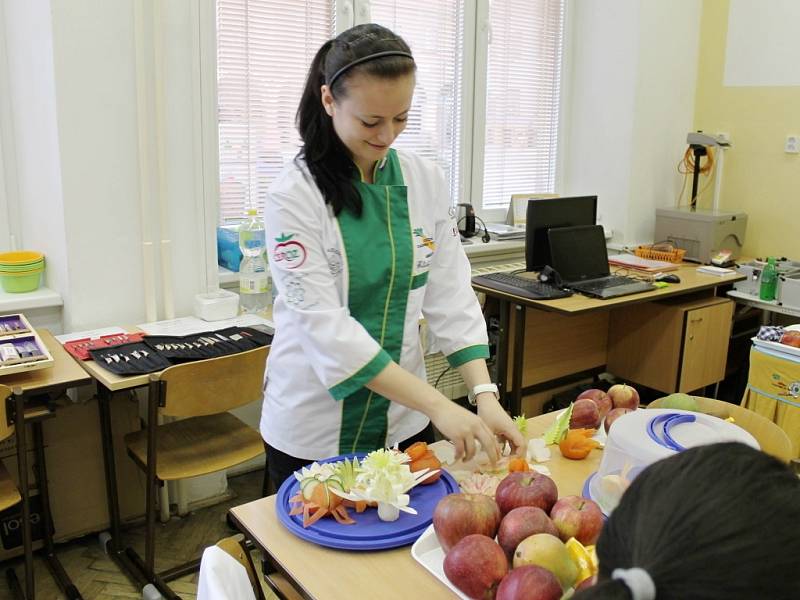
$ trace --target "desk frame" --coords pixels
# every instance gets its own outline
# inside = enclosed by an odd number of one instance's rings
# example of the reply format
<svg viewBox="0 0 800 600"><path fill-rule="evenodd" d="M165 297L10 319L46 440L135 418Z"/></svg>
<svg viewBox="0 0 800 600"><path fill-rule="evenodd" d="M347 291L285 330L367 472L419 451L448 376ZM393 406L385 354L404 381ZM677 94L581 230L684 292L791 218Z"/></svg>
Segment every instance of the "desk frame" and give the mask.
<svg viewBox="0 0 800 600"><path fill-rule="evenodd" d="M569 298L550 300L533 300L473 283L473 289L499 301L500 327L497 356L497 379L503 405L513 415L521 414L523 396L557 386L577 379L599 374L604 368L593 368L562 377L541 382L523 389L526 312L528 308L567 315L574 315L600 311L608 311L637 303L657 301L672 297L709 291L716 296L717 288L744 279L744 275L738 273L724 277L700 274L696 272L697 265L683 263L676 272L683 282L652 291L604 300L575 295ZM514 345L509 374L509 344L510 322L512 313L514 317Z"/></svg>
<svg viewBox="0 0 800 600"><path fill-rule="evenodd" d="M56 556L52 533L52 525L44 448L42 421L55 416L52 406L69 389L91 383L91 379L74 361L48 331L40 329L39 334L56 361L52 369L28 372L9 376L8 380L3 379L3 383L10 386L13 390L11 417L16 427L18 474L22 499L22 531L25 568L25 586L23 591L12 568L6 572L12 593L21 598L32 600L35 596L35 587L33 565L33 546L30 522L30 483L28 472L26 425L30 424L32 428L35 459L33 474L42 503L43 533L43 557L50 572L60 589L70 600L83 598ZM26 401L31 398L44 397L48 398L46 411L37 410L26 413Z"/></svg>

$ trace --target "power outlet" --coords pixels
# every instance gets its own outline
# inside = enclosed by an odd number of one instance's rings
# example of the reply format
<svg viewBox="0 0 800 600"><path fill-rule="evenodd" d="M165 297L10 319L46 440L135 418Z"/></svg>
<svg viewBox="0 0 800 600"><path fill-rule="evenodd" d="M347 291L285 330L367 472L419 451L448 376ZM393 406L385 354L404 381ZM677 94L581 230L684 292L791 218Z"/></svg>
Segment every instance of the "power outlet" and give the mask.
<svg viewBox="0 0 800 600"><path fill-rule="evenodd" d="M787 135L784 148L785 153L797 154L800 153L800 136L796 135Z"/></svg>

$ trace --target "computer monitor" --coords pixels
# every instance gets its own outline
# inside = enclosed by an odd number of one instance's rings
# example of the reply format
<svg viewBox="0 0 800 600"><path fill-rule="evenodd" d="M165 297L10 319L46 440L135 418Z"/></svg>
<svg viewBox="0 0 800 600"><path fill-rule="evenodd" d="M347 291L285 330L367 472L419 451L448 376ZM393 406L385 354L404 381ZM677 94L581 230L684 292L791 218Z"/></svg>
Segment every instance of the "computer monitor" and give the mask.
<svg viewBox="0 0 800 600"><path fill-rule="evenodd" d="M537 271L546 265L550 265L551 261L548 234L548 230L552 228L587 225L592 225L596 224L597 204L597 196L569 197L533 199L528 201L526 217L526 243L525 254L527 271Z"/></svg>

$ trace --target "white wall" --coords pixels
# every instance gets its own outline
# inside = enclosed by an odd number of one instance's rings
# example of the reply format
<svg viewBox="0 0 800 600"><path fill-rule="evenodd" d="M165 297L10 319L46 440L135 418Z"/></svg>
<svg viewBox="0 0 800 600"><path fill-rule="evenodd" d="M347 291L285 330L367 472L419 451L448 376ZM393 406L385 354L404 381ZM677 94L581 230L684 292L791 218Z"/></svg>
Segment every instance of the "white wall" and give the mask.
<svg viewBox="0 0 800 600"><path fill-rule="evenodd" d="M563 117L566 121L561 195L598 194L598 214L604 225L614 230L614 242L633 243L652 240L656 207L675 204L683 180L675 168L685 149L686 134L692 128L700 13L700 4L692 0L678 0L667 3L648 0L579 0L570 3L568 40L571 44L565 69L566 88L569 94Z"/></svg>
<svg viewBox="0 0 800 600"><path fill-rule="evenodd" d="M159 249L161 239L171 240L171 277L176 315L191 313L193 295L206 288L204 216L198 182L202 178L195 98L198 92L195 8L190 0L165 3L133 0L10 0L5 6L5 26L9 49L9 72L14 130L20 132L15 141L19 180L22 245L44 251L48 261L47 284L64 297L64 330L81 330L115 323L134 324L145 321L143 239L154 241L154 254L148 262L155 272L158 318L164 318Z"/></svg>
<svg viewBox="0 0 800 600"><path fill-rule="evenodd" d="M4 24L6 43L10 122L3 124L11 130L4 133L4 139L13 139L17 198L19 247L34 248L45 253L47 263L46 276L47 286L62 291L69 287L60 161L57 127L57 98L53 76L54 72L50 6L46 0L10 0L4 4Z"/></svg>
<svg viewBox="0 0 800 600"><path fill-rule="evenodd" d="M160 240L171 240L171 272L176 316L191 314L194 294L206 289L205 253L206 241L201 182L199 91L196 0L7 0L3 19L9 50L9 86L13 93L11 106L20 194L21 244L44 252L47 258L47 285L60 293L64 301L63 330L74 331L110 325L138 324L146 320L143 286L146 263L152 266L156 278L157 318L166 317L160 280ZM217 494L226 488L224 474L190 480L188 501ZM147 262L142 251L142 240L154 241L154 254Z"/></svg>

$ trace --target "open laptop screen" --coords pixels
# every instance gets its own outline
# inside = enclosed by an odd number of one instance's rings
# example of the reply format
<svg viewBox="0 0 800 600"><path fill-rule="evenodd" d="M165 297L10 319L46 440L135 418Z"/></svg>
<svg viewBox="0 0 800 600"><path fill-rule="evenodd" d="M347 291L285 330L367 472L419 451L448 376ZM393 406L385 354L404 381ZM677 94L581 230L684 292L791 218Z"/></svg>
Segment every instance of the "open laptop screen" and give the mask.
<svg viewBox="0 0 800 600"><path fill-rule="evenodd" d="M576 282L604 277L610 275L605 237L603 227L599 225L592 225L549 229L548 235L553 269L557 271L564 282Z"/></svg>

